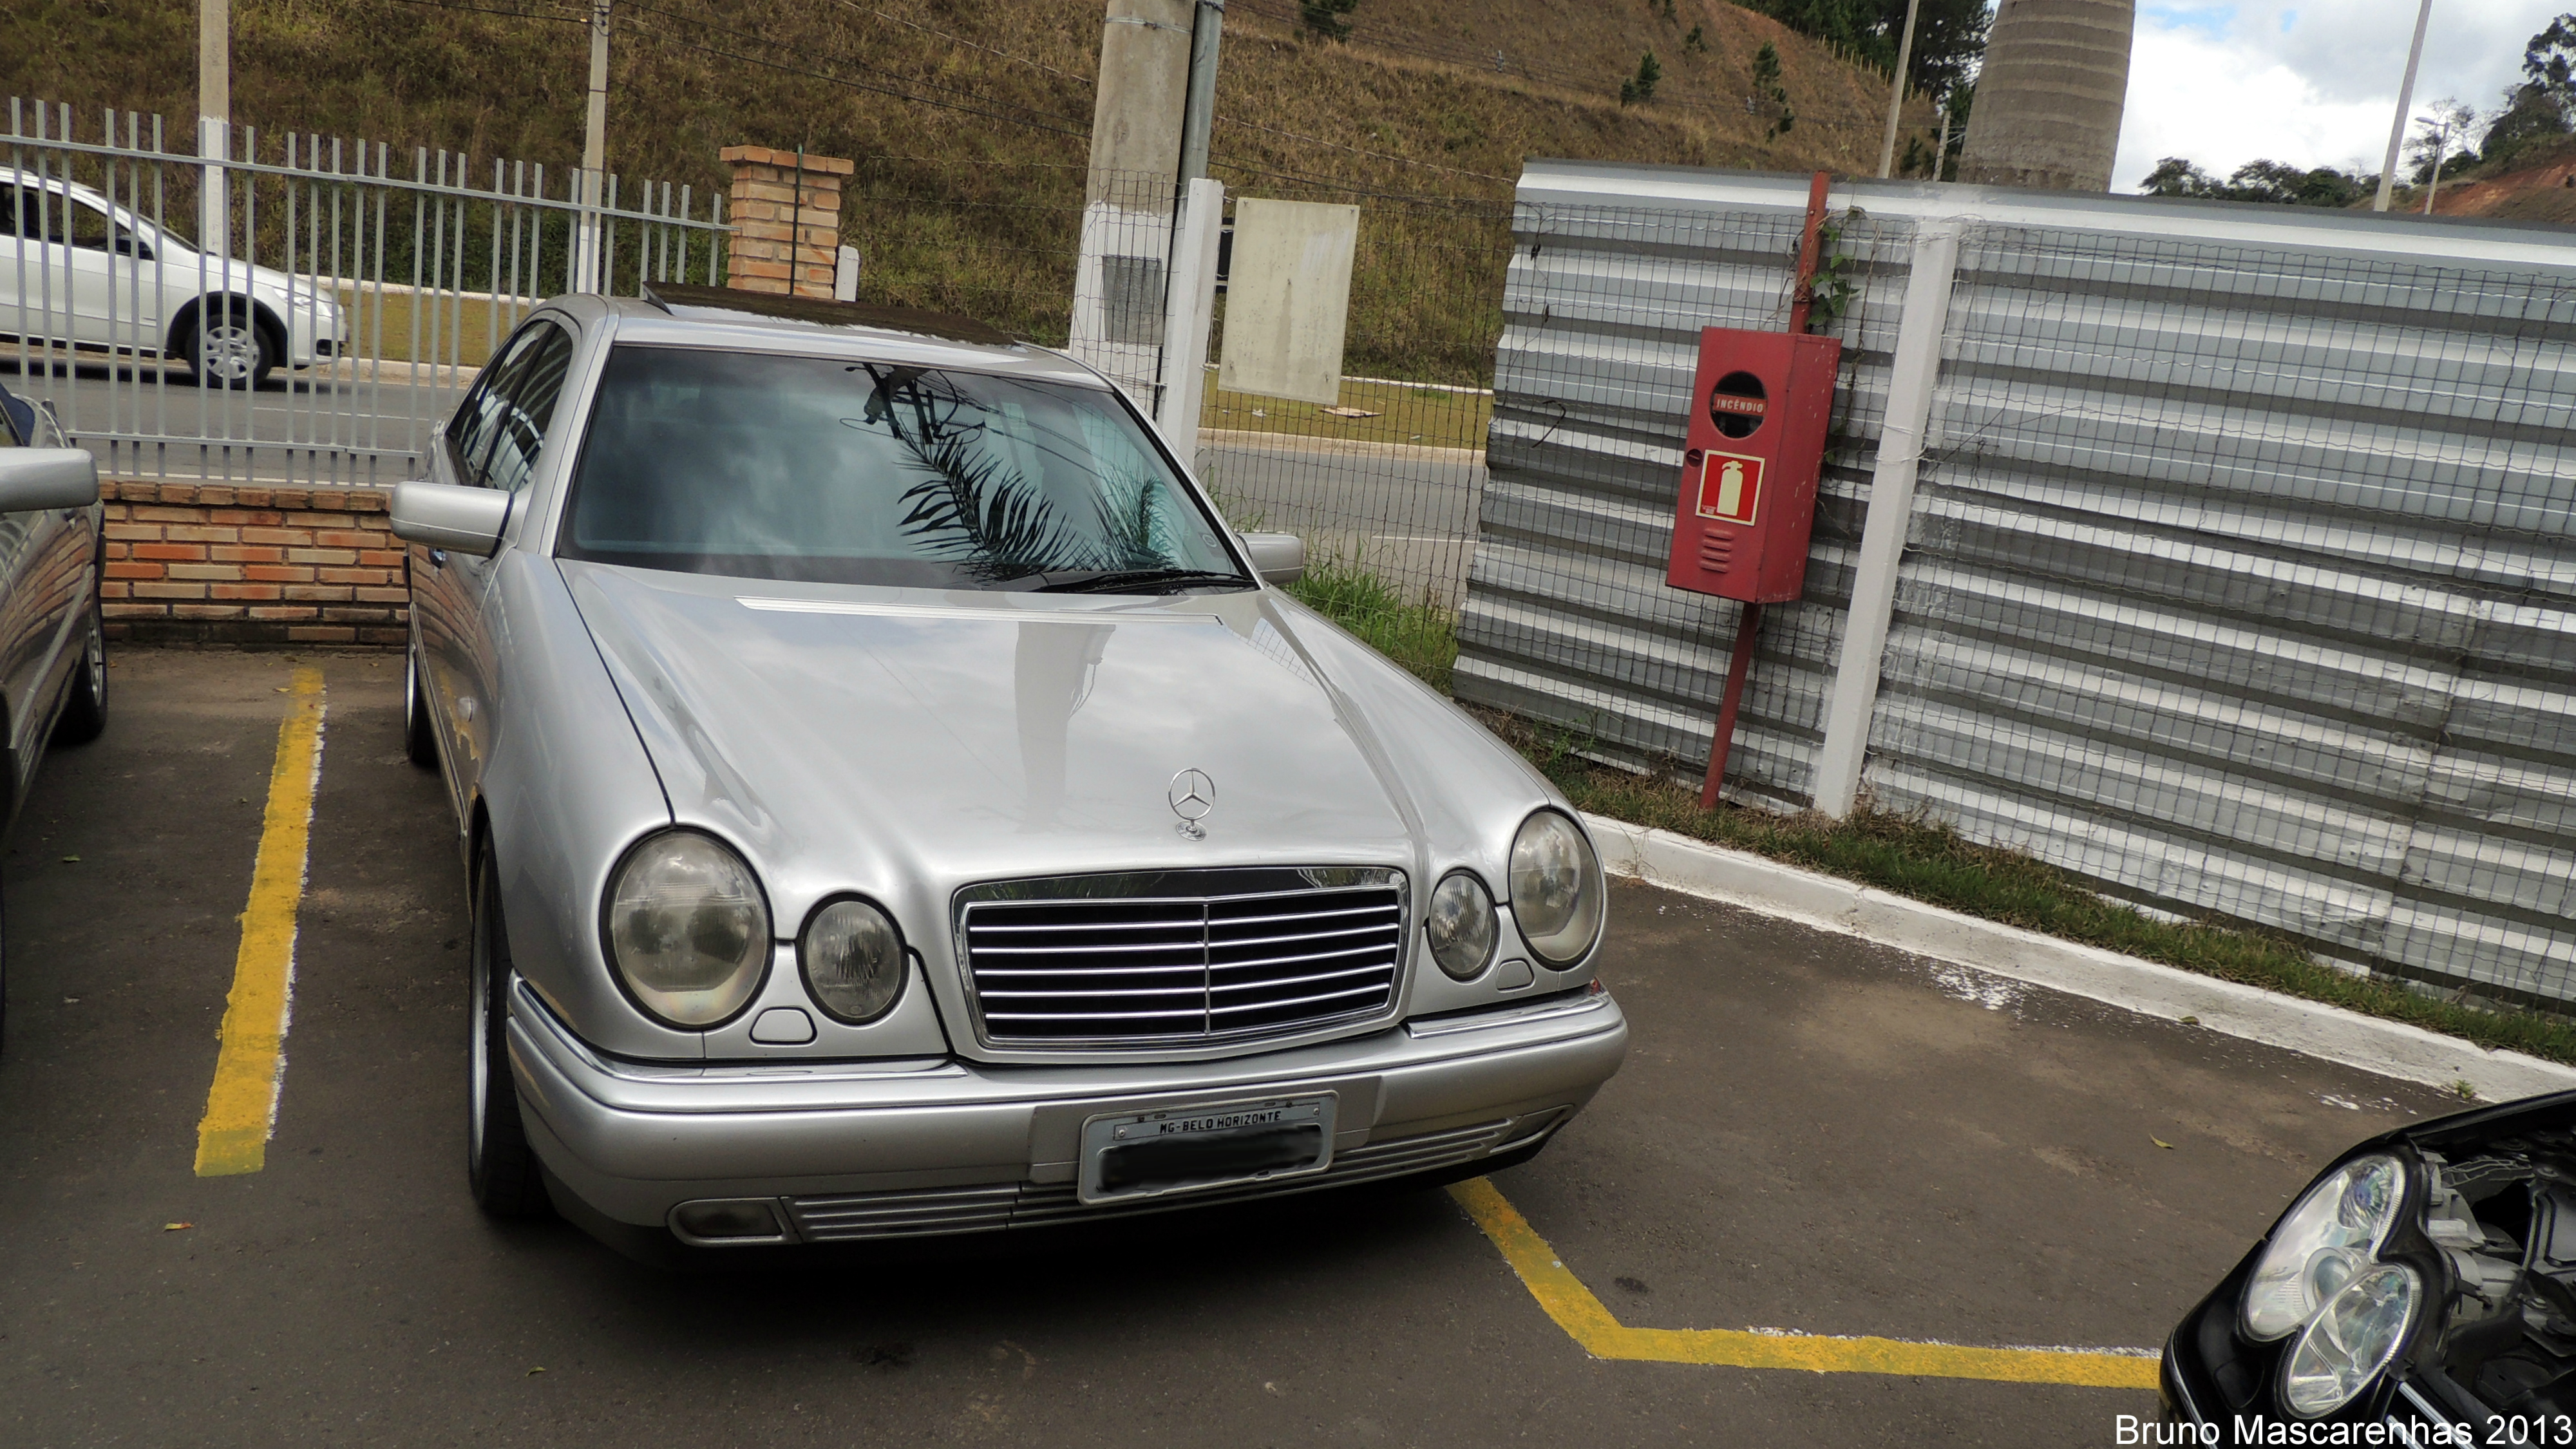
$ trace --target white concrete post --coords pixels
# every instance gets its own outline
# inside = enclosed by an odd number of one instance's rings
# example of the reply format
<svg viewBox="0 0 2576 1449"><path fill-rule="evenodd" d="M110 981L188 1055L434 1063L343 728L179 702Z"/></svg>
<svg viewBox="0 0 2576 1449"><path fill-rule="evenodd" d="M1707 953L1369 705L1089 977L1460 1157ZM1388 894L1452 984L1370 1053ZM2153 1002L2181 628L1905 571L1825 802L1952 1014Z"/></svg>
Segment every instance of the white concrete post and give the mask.
<svg viewBox="0 0 2576 1449"><path fill-rule="evenodd" d="M199 0L200 24L198 155L212 164L227 160L229 151L229 0ZM221 163L203 166L199 250L206 255L226 254L225 235L228 229L227 174Z"/></svg>
<svg viewBox="0 0 2576 1449"><path fill-rule="evenodd" d="M1813 790L1815 809L1836 819L1849 815L1856 802L1890 623L1898 572L1913 509L1913 497L1934 393L1961 232L1957 221L1926 221L1918 229L1893 359L1885 416L1839 663L1826 711L1824 739L1817 754Z"/></svg>
<svg viewBox="0 0 2576 1449"><path fill-rule="evenodd" d="M605 195L604 148L612 0L595 0L589 26L589 66L580 203L573 257L573 292L592 293L602 289L601 248L603 229L599 211Z"/></svg>
<svg viewBox="0 0 2576 1449"><path fill-rule="evenodd" d="M1194 469L1205 384L1205 363L1213 320L1217 266L1224 205L1224 188L1221 182L1202 177L1188 182L1171 254L1157 424L1184 464Z"/></svg>

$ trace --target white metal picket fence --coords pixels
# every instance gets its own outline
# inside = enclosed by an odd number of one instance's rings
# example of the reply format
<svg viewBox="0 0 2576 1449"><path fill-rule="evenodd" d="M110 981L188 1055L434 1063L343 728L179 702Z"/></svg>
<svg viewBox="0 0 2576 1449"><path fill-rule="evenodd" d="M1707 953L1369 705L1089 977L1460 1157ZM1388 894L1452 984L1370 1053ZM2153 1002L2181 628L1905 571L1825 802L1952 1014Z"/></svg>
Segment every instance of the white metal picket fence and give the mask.
<svg viewBox="0 0 2576 1449"><path fill-rule="evenodd" d="M163 118L109 110L85 133L71 107L12 98L0 169L0 386L52 405L67 431L118 476L386 484L416 473L432 425L522 316L542 298L577 289L633 294L652 281L721 283L726 255L722 195L605 177L595 205L584 203L579 170L414 148L407 160L385 143L238 127L222 163L166 149Z"/></svg>

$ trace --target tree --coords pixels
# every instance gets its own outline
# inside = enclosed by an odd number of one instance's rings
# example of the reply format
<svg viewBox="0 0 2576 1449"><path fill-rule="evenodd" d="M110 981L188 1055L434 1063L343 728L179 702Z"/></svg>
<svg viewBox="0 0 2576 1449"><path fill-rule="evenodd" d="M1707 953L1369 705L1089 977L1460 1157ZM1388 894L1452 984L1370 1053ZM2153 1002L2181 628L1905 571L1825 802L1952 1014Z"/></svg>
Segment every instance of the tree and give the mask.
<svg viewBox="0 0 2576 1449"><path fill-rule="evenodd" d="M1337 42L1348 41L1352 28L1350 22L1343 18L1355 10L1358 0L1300 0L1299 8L1301 21L1308 31Z"/></svg>
<svg viewBox="0 0 2576 1449"><path fill-rule="evenodd" d="M1780 84L1782 69L1781 57L1773 43L1766 41L1757 52L1752 67L1752 81L1756 95L1747 99L1750 103L1768 102L1776 111L1776 117L1765 133L1767 139L1786 134L1795 122L1794 114L1789 106L1785 87Z"/></svg>
<svg viewBox="0 0 2576 1449"><path fill-rule="evenodd" d="M2559 15L2549 26L2533 36L2526 49L2524 70L2527 80L2557 98L2563 107L2576 97L2576 12Z"/></svg>
<svg viewBox="0 0 2576 1449"><path fill-rule="evenodd" d="M1643 54L1635 76L1622 82L1619 95L1623 105L1648 103L1652 100L1661 76L1661 66L1654 53L1650 50Z"/></svg>
<svg viewBox="0 0 2576 1449"><path fill-rule="evenodd" d="M2141 183L2141 191L2148 195L2341 208L2350 206L2376 187L2377 178L2323 167L2307 169L2269 160L2255 160L2237 168L2225 181L2217 180L2183 157L2164 157Z"/></svg>
<svg viewBox="0 0 2576 1449"><path fill-rule="evenodd" d="M2482 162L2492 167L2506 162L2529 146L2574 132L2568 106L2541 85L2528 83L2507 92L2507 105L2494 116L2478 143Z"/></svg>
<svg viewBox="0 0 2576 1449"><path fill-rule="evenodd" d="M1707 48L1704 36L1704 26L1695 24L1685 36L1683 42L1683 49L1687 52L1705 53Z"/></svg>
<svg viewBox="0 0 2576 1449"><path fill-rule="evenodd" d="M2468 137L2477 127L2478 116L2475 109L2454 98L2446 98L2427 108L2430 113L2415 120L2416 134L2407 142L2406 155L2415 163L2409 177L2418 186L2432 179L2438 163L2441 178L2448 179L2475 166L2480 157Z"/></svg>
<svg viewBox="0 0 2576 1449"><path fill-rule="evenodd" d="M2134 0L2001 0L1978 77L1979 101L1971 120L1959 170L1963 181L2085 191L2107 191L2120 129L2135 19Z"/></svg>
<svg viewBox="0 0 2576 1449"><path fill-rule="evenodd" d="M1793 30L1831 44L1891 74L1900 48L1908 0L1741 0L1749 7L1780 21ZM1921 0L1907 82L1912 90L1935 94L1964 81L1975 69L1987 39L1987 0Z"/></svg>

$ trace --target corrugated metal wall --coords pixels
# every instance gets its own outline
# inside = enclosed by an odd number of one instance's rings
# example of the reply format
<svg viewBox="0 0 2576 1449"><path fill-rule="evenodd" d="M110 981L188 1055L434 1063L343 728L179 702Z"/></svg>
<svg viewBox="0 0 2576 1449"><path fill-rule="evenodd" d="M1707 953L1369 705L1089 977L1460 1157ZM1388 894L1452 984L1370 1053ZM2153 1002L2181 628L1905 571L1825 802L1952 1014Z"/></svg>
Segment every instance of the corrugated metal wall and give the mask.
<svg viewBox="0 0 2576 1449"><path fill-rule="evenodd" d="M2576 999L2576 247L2529 229L1878 184L1857 189L1879 232L1865 260L1878 270L1843 333L1857 356L1803 604L1767 625L1731 783L1763 797L1801 803L1859 528L1913 215L1967 218L1863 780L1881 806L1928 809L1979 838L2022 846L2140 902L2281 928L2340 958L2514 1000ZM1661 567L1694 334L1700 325L1775 326L1797 220L1788 182L1636 168L1535 167L1524 183L1491 457L1495 474L1463 629L1459 694L1569 723L1618 755L1700 761L1732 630L1733 608L1666 591Z"/></svg>

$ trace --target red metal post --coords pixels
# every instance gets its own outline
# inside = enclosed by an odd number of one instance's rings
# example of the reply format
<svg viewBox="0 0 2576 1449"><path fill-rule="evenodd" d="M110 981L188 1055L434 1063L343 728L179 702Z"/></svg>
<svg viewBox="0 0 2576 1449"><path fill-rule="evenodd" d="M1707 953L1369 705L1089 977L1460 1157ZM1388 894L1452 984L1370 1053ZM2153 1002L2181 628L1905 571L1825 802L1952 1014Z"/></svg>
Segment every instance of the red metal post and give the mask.
<svg viewBox="0 0 2576 1449"><path fill-rule="evenodd" d="M1707 773L1700 799L1701 808L1713 808L1720 797L1742 695L1754 651L1762 605L1744 604L1713 736ZM1813 297L1813 280L1819 258L1821 226L1825 216L1829 174L1819 170L1812 177L1787 330L1795 335L1807 332Z"/></svg>
<svg viewBox="0 0 2576 1449"><path fill-rule="evenodd" d="M1703 809L1713 808L1719 799L1740 704L1754 650L1762 604L1748 603L1742 605L1740 623L1714 732L1708 772L1699 801Z"/></svg>

